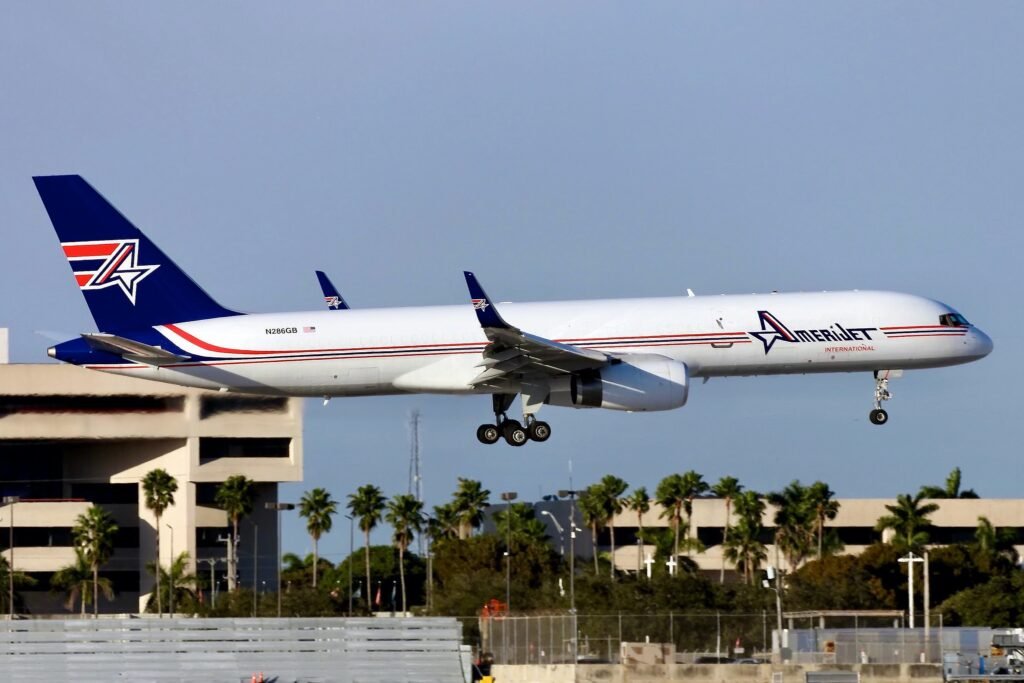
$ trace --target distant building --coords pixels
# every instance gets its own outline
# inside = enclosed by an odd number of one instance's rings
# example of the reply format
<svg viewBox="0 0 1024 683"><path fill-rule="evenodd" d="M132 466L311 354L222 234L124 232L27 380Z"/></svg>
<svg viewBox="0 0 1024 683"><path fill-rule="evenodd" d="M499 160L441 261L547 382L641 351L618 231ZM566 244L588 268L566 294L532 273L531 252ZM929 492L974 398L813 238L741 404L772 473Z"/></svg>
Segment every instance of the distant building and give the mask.
<svg viewBox="0 0 1024 683"><path fill-rule="evenodd" d="M930 536L933 545L973 541L979 516L986 516L995 527L1014 529L1021 544L1016 548L1024 557L1024 499L935 499L940 508L929 517L934 526ZM889 513L885 506L895 504L895 498L880 499L836 499L840 506L836 519L827 522L826 529L835 531L844 547L840 554L858 555L874 542L891 539L891 532L876 532L875 526L879 518ZM725 499L700 498L693 501L693 516L690 533L706 547L703 552L694 552L688 555L702 571L717 575L722 566L723 534L726 523ZM638 544L637 513L627 510L615 517L615 562L619 571L636 572L638 552L643 562L647 554L655 555L655 546ZM549 539L554 548L569 553L569 530L570 500L545 500L533 504L537 518L547 525ZM776 558L773 542L775 509L769 505L763 517L763 531L760 540L766 545L767 559L764 564L789 569L784 557ZM579 528L574 542L577 556L588 559L594 556L590 533L577 509L576 522ZM655 505L643 518L644 528L668 528L668 519L661 516L662 509ZM606 527L597 533L597 550L603 554L611 551L610 529ZM486 531L494 531L493 513L504 509L504 503L488 508L484 525ZM551 517L557 520L563 531L559 532ZM726 562L727 573L733 570ZM680 539L685 534L681 526Z"/></svg>
<svg viewBox="0 0 1024 683"><path fill-rule="evenodd" d="M216 580L224 589L226 544L219 539L228 535L227 515L213 503L217 486L231 475L242 474L257 482L254 509L240 524L239 585L274 591L277 579L277 515L263 504L277 501L278 483L302 480L302 407L299 399L251 396L199 390L53 364L0 365L0 495L19 497L19 503L0 506L0 549L11 558L10 525L13 512L14 568L36 579L35 589L23 591L30 613L64 613L63 597L49 592L52 573L75 562L71 531L77 516L94 503L111 512L119 527L112 559L100 572L114 583L115 600L100 600L100 610L107 612L140 612L153 587L153 577L144 568L156 555L155 519L145 506L140 481L151 469L164 468L179 481L174 504L161 518L159 558L166 567L173 555L188 551L193 567L208 583L211 565L196 560L219 559L214 565Z"/></svg>

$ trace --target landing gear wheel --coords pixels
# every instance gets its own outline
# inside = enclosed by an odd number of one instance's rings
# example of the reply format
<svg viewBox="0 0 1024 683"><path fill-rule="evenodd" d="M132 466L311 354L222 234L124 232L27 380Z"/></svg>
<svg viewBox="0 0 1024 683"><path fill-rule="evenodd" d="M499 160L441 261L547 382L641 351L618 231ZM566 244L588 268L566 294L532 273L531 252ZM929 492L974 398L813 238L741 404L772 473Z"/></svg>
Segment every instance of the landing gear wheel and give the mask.
<svg viewBox="0 0 1024 683"><path fill-rule="evenodd" d="M484 444L490 445L496 443L501 435L497 426L490 424L485 424L478 427L476 435L479 441Z"/></svg>
<svg viewBox="0 0 1024 683"><path fill-rule="evenodd" d="M883 409L875 409L870 412L869 418L872 423L876 425L881 425L885 424L888 420L888 416L887 412Z"/></svg>
<svg viewBox="0 0 1024 683"><path fill-rule="evenodd" d="M502 434L508 444L516 447L523 446L529 438L526 432L518 421L514 420L506 420L502 425Z"/></svg>
<svg viewBox="0 0 1024 683"><path fill-rule="evenodd" d="M551 436L551 429L547 422L539 421L533 421L529 426L527 430L530 439L537 442L544 442Z"/></svg>

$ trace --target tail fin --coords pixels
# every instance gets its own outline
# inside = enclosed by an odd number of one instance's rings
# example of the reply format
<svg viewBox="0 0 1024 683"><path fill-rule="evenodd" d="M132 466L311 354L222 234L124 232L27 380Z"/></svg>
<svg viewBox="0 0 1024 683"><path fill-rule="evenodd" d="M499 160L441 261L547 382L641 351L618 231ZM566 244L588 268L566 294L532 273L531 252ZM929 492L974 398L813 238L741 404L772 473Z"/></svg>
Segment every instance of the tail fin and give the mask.
<svg viewBox="0 0 1024 683"><path fill-rule="evenodd" d="M237 315L217 303L137 228L133 225L79 175L33 177L35 184L98 328L105 332L140 329L162 324Z"/></svg>
<svg viewBox="0 0 1024 683"><path fill-rule="evenodd" d="M348 310L350 307L333 284L326 274L322 271L315 271L323 293L325 302L328 308L334 310Z"/></svg>

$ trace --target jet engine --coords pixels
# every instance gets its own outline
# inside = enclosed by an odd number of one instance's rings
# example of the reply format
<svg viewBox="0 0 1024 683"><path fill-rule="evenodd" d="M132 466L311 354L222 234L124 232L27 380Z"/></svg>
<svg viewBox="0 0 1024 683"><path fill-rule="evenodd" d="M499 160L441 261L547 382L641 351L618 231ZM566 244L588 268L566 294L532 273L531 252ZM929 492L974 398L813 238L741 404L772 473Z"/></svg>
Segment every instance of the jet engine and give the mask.
<svg viewBox="0 0 1024 683"><path fill-rule="evenodd" d="M658 355L630 355L621 358L618 362L597 370L588 370L557 378L551 382L551 389L547 402L552 405L582 408L592 407L633 412L670 410L683 406L687 401L689 385L689 372L686 364Z"/></svg>

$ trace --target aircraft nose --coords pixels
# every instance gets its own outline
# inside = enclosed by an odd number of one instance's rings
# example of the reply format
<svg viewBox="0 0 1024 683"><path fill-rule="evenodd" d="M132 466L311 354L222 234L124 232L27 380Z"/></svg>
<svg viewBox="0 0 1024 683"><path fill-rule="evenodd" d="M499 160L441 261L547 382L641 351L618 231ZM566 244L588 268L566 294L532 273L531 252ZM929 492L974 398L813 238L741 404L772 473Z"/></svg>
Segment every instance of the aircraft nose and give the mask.
<svg viewBox="0 0 1024 683"><path fill-rule="evenodd" d="M978 328L973 328L973 346L978 358L984 357L990 354L994 348L994 344L991 338Z"/></svg>

